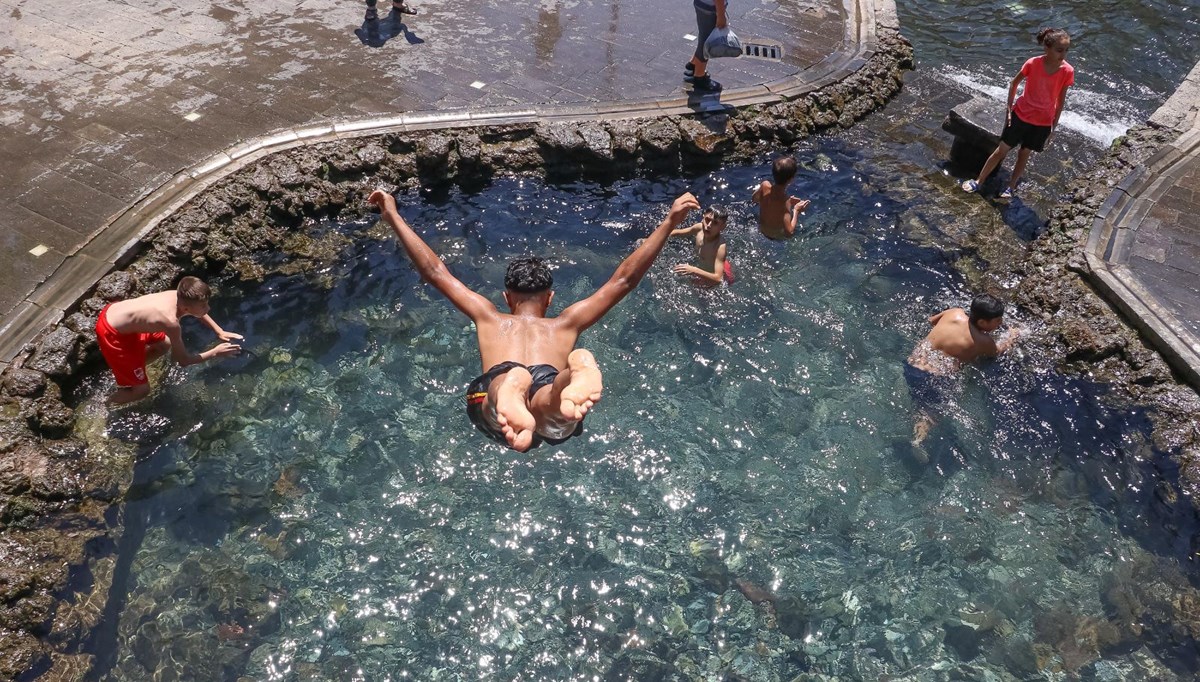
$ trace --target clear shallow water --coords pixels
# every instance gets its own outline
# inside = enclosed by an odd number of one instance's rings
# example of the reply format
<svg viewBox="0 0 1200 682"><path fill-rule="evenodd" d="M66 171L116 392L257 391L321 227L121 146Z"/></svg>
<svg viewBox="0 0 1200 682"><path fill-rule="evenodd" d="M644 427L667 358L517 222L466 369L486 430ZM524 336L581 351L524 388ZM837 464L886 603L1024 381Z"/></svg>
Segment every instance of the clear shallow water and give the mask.
<svg viewBox="0 0 1200 682"><path fill-rule="evenodd" d="M1149 629L1120 646L1075 644L1095 619L1116 621L1110 587L1130 581L1127 566L1145 567L1159 581L1187 552L1188 526L1168 529L1152 495L1157 478L1144 415L1102 407L1099 388L1059 376L1020 354L967 372L953 406L932 435L926 464L908 445L914 414L900 366L932 311L969 296L950 264L955 252L918 245L896 219L910 208L871 187L886 172L854 145L823 138L812 143L830 156L802 172L798 190L817 204L801 238L783 245L758 238L743 204L760 166L673 181L551 187L532 181L502 180L479 194L402 198L403 212L468 285L495 294L508 258L537 251L555 260L559 309L595 289L684 189L736 208L728 239L739 277L733 287L701 291L669 272L691 256L685 243L671 244L641 288L582 338L606 371L606 395L580 439L520 455L476 435L462 413L462 391L480 369L472 331L456 311L417 279L389 236L364 224L336 226L355 235L355 246L328 272L252 286L224 285L214 312L226 327L245 333L254 356L189 372L175 369L150 404L109 421L113 434L150 430L128 506L112 623L95 644L105 679L657 679L790 679L806 671L847 679L928 679L1007 672L1019 678L1057 679L1036 663L1098 673L1167 662L1181 672L1198 669L1192 653Z"/></svg>
<svg viewBox="0 0 1200 682"><path fill-rule="evenodd" d="M362 224L322 226L355 235L355 246L329 271L252 286L224 283L214 312L227 327L247 334L252 356L210 367L171 371L151 402L109 420L109 434L142 443L107 620L91 647L100 660L95 678L110 680L790 679L807 672L844 680L909 679L1190 679L1199 670L1186 606L1194 596L1190 519L1176 518L1159 500L1175 471L1147 441L1146 415L1105 406L1102 387L1062 377L1026 351L965 373L954 403L929 440L927 464L908 444L914 414L900 366L932 311L966 301L970 292L953 268L970 271L1019 255L1067 178L1095 156L1106 134L1086 126L1031 166L1026 201L999 208L958 194L941 164L948 141L937 130L947 83L968 90L1002 86L1032 46L1023 24L1082 24L1071 59L1082 75L1070 109L1110 129L1145 117L1191 66L1195 56L1150 47L1195 32L1191 7L1055 5L1064 16L1005 23L998 4L902 3L901 16L922 68L895 103L847 136L808 140L796 193L815 200L803 237L784 245L759 240L741 202L766 165L671 181L549 187L505 180L473 195L404 198L405 214L469 285L496 295L507 259L534 250L557 262L558 308L590 292L659 220L671 198L686 189L735 208L728 240L740 279L730 288L700 291L669 272L690 256L686 243L671 244L640 289L583 338L605 368L606 395L580 440L518 456L475 434L462 413L462 390L480 369L472 331L460 315L415 278L389 234Z"/></svg>

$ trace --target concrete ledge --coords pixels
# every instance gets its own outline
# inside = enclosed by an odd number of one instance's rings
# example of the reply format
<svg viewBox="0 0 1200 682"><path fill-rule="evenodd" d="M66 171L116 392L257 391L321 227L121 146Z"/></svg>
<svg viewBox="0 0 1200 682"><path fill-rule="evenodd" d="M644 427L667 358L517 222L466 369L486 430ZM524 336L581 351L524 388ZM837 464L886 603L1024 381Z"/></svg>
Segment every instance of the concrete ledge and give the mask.
<svg viewBox="0 0 1200 682"><path fill-rule="evenodd" d="M1189 334L1176 333L1182 328L1178 321L1165 309L1156 303L1154 296L1140 287L1136 275L1123 266L1114 266L1088 252L1086 256L1089 267L1089 281L1144 335L1175 370L1193 387L1200 387L1200 341Z"/></svg>
<svg viewBox="0 0 1200 682"><path fill-rule="evenodd" d="M1195 115L1200 107L1200 64L1196 65L1177 91L1150 119L1151 123L1179 131L1178 137L1158 150L1142 164L1132 170L1117 184L1096 214L1083 251L1089 265L1088 278L1096 287L1151 343L1188 382L1200 390L1200 341L1144 286L1136 272L1128 266L1137 233L1151 211L1188 171L1189 163L1200 157L1200 122Z"/></svg>

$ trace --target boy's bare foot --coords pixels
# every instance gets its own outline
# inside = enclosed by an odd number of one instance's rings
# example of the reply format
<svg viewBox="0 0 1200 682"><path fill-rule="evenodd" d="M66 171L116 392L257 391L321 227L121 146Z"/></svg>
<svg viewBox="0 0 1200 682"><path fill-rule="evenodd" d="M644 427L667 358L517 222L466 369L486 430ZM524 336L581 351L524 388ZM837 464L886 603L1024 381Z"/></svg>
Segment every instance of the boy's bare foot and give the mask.
<svg viewBox="0 0 1200 682"><path fill-rule="evenodd" d="M922 413L915 422L913 431L912 446L917 447L922 446L930 430L934 424L933 418L926 414Z"/></svg>
<svg viewBox="0 0 1200 682"><path fill-rule="evenodd" d="M570 381L560 394L560 413L564 419L575 421L582 420L593 405L600 400L602 392L602 375L591 352L584 349L575 349L568 357L568 366L571 372Z"/></svg>
<svg viewBox="0 0 1200 682"><path fill-rule="evenodd" d="M517 367L507 372L496 392L495 403L497 418L509 446L521 452L528 450L532 445L536 422L526 403L528 390L532 383L532 377L526 369Z"/></svg>

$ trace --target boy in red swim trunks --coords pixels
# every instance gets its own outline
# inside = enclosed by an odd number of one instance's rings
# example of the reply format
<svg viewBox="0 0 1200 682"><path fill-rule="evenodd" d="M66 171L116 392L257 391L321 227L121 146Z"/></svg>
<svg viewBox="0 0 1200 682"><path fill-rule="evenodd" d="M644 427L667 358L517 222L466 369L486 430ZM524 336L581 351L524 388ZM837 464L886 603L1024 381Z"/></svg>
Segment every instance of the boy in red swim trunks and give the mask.
<svg viewBox="0 0 1200 682"><path fill-rule="evenodd" d="M484 372L467 387L467 416L484 434L522 452L542 441L557 443L582 433L582 420L602 395L602 374L590 350L575 347L579 334L597 322L636 287L663 248L672 230L699 204L690 193L676 198L667 217L618 267L611 278L592 295L565 308L557 317L545 317L553 297L551 271L542 259L534 257L514 259L507 268L503 297L511 312L502 314L490 300L466 287L398 214L394 197L378 189L367 200L381 209L383 219L391 226L417 272L474 322Z"/></svg>
<svg viewBox="0 0 1200 682"><path fill-rule="evenodd" d="M722 207L713 205L704 212L702 221L686 228L682 228L672 231L671 236L694 236L698 265L679 264L672 269L679 275L692 275L702 284L713 286L719 285L723 280L732 283L733 275L731 263L727 258L727 247L721 233L727 225L728 217L727 211Z"/></svg>
<svg viewBox="0 0 1200 682"><path fill-rule="evenodd" d="M208 316L210 287L198 278L188 276L181 279L176 290L156 293L109 304L99 314L96 326L96 333L101 352L113 372L118 388L108 399L112 404L124 404L141 399L150 392L145 368L147 363L170 351L174 360L184 366L200 363L215 357L237 355L241 348L230 341L243 339L240 335L227 332ZM213 348L197 354L190 353L183 342L179 320L188 315L202 319L223 342Z"/></svg>

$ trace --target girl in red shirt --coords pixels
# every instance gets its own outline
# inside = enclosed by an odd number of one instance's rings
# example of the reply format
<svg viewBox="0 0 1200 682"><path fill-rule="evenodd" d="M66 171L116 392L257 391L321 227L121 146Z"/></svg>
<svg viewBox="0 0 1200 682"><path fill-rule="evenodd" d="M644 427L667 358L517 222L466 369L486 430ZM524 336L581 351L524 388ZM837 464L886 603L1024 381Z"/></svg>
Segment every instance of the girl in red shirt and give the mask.
<svg viewBox="0 0 1200 682"><path fill-rule="evenodd" d="M977 178L962 182L962 190L975 193L985 179L999 166L1013 147L1020 147L1017 160L1007 187L999 196L1003 199L1010 199L1015 196L1017 184L1023 173L1031 151L1043 151L1057 125L1062 112L1067 90L1074 82L1074 68L1064 59L1071 43L1066 30L1058 28L1044 28L1037 35L1037 42L1044 47L1044 55L1028 59L1010 84L1006 108L1006 122L999 145L987 160ZM1021 97L1014 102L1018 86L1024 80L1025 84Z"/></svg>

